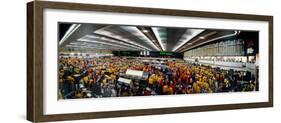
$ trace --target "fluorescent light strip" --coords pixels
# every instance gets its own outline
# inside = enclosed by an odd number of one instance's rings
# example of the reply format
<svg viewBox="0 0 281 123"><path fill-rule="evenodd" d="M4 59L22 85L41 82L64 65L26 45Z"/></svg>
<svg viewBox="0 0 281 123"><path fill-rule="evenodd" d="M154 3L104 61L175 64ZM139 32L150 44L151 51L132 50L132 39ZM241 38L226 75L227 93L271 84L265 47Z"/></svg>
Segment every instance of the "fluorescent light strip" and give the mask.
<svg viewBox="0 0 281 123"><path fill-rule="evenodd" d="M129 32L134 32L132 34L138 37L139 36L143 38L141 39L143 39L151 45L149 46L151 46L155 49L159 51L160 49L156 46L153 44L152 39L151 41L148 37L147 39L147 36L142 33L146 33L147 32L143 32L136 27L132 26L122 26L119 28L121 28Z"/></svg>
<svg viewBox="0 0 281 123"><path fill-rule="evenodd" d="M92 48L101 49L105 49L110 50L106 47L96 46L88 46L74 45L66 45L66 47L79 48ZM124 49L126 48L110 48L116 50Z"/></svg>
<svg viewBox="0 0 281 123"><path fill-rule="evenodd" d="M181 44L176 46L177 47L174 47L172 51L175 51L185 44L193 38L205 30L206 29L188 29L193 33L191 35L187 37L185 41L181 41L183 42ZM186 35L184 34L182 38Z"/></svg>
<svg viewBox="0 0 281 123"><path fill-rule="evenodd" d="M120 47L124 48L128 48L127 47L115 44L108 43L104 42L97 41L85 39L78 39L77 41L83 42L96 43L103 44L107 45Z"/></svg>
<svg viewBox="0 0 281 123"><path fill-rule="evenodd" d="M139 36L143 37L146 41L147 42L153 47L155 47L153 48L159 51L161 50L154 44L153 43L148 37L147 39L147 35L146 37L142 32L143 31L141 31L136 27L125 27L131 29L131 30L135 30L133 31L138 33L138 37Z"/></svg>
<svg viewBox="0 0 281 123"><path fill-rule="evenodd" d="M206 38L217 33L218 32L214 31L212 32L211 32L203 36L205 38Z"/></svg>
<svg viewBox="0 0 281 123"><path fill-rule="evenodd" d="M234 31L234 33L232 34L230 34L222 36L215 38L209 40L196 45L189 48L189 49L205 44L211 42L215 40L217 40L225 38L234 36L239 34L241 32L239 31ZM182 51L182 50L181 49L181 51Z"/></svg>
<svg viewBox="0 0 281 123"><path fill-rule="evenodd" d="M59 42L59 45L63 45L61 44L73 33L82 25L80 24L72 24L71 26L67 31L63 37Z"/></svg>
<svg viewBox="0 0 281 123"><path fill-rule="evenodd" d="M134 44L142 48L147 50L151 50L151 49L144 46L135 42L131 41L126 39L121 36L117 35L113 35L108 31L104 30L104 28L97 30L92 33L95 33L101 35L105 35L105 36L117 39L124 41L129 43Z"/></svg>
<svg viewBox="0 0 281 123"><path fill-rule="evenodd" d="M70 43L70 45L80 46L84 46L99 47L104 47L113 48L112 45L104 44L102 44L94 42L88 43L90 42L83 42L82 44L78 42L72 42L74 43ZM126 48L128 47L117 46L116 44L116 47L122 48ZM128 49L130 49L129 47Z"/></svg>
<svg viewBox="0 0 281 123"><path fill-rule="evenodd" d="M166 48L167 47L164 47L161 39L160 36L158 29L159 28L152 27L153 32L155 35L160 44L161 47L165 52Z"/></svg>
<svg viewBox="0 0 281 123"><path fill-rule="evenodd" d="M115 43L117 43L121 45L121 44L124 45L135 48L143 50L145 49L143 48L132 45L127 44L123 42L118 41L110 39L104 37L104 39L102 39L96 36L92 35L87 35L83 37L82 36L82 40L86 38L96 39L95 38L97 39L104 40Z"/></svg>
<svg viewBox="0 0 281 123"><path fill-rule="evenodd" d="M205 36L200 36L200 37L192 41L195 42L196 42L200 40L206 39L208 37L217 33L216 31L212 31L214 32L210 32L204 35ZM187 46L183 47L179 48L181 49L176 49L180 51L186 48ZM202 39L202 37L203 37L203 38ZM189 44L188 43L188 45L189 45Z"/></svg>
<svg viewBox="0 0 281 123"><path fill-rule="evenodd" d="M127 48L117 47L113 48L109 46L100 46L96 45L98 46L90 45L66 45L66 47L73 47L80 48L78 47L83 48L89 48L102 49L112 50L113 49L129 49Z"/></svg>

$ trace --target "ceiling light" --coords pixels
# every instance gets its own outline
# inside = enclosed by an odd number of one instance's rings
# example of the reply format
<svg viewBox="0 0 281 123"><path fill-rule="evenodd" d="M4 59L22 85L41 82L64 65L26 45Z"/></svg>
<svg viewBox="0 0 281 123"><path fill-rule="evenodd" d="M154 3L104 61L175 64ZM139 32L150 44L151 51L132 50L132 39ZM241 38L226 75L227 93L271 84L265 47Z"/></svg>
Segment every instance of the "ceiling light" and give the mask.
<svg viewBox="0 0 281 123"><path fill-rule="evenodd" d="M152 30L154 34L155 35L157 40L158 40L159 43L161 48L165 51L166 49L166 47L165 47L161 37L160 36L159 28L153 27L152 26Z"/></svg>
<svg viewBox="0 0 281 123"><path fill-rule="evenodd" d="M63 45L61 44L64 43L64 42L71 34L72 36L72 32L73 33L82 25L80 24L72 24L71 26L67 31L59 42L59 45Z"/></svg>
<svg viewBox="0 0 281 123"><path fill-rule="evenodd" d="M186 43L190 41L190 40L204 31L206 29L187 29L190 31L186 31L186 33L182 35L181 40L180 38L181 42L177 43L177 44L173 49L172 51L176 51L177 50ZM188 35L185 34L189 33L188 34Z"/></svg>
<svg viewBox="0 0 281 123"><path fill-rule="evenodd" d="M132 26L127 26L125 29L123 26L123 30L124 29L127 31L131 32L138 33L137 36L138 38L144 41L147 41L151 47L159 51L160 50L152 41L152 40L147 37L143 32L148 32L148 30L141 30L136 27ZM135 40L134 44L138 43L136 41ZM146 47L146 49L151 50L151 49ZM135 34L134 36L136 36Z"/></svg>
<svg viewBox="0 0 281 123"><path fill-rule="evenodd" d="M103 37L100 37L101 40L105 40L107 38Z"/></svg>
<svg viewBox="0 0 281 123"><path fill-rule="evenodd" d="M150 31L147 30L142 30L142 32L146 33Z"/></svg>
<svg viewBox="0 0 281 123"><path fill-rule="evenodd" d="M205 37L201 36L200 35L199 39L205 39Z"/></svg>
<svg viewBox="0 0 281 123"><path fill-rule="evenodd" d="M199 46L213 41L225 38L231 37L236 35L240 32L236 31L234 31L234 33L225 35L211 39L203 42L195 45L187 49L188 50L197 46Z"/></svg>
<svg viewBox="0 0 281 123"><path fill-rule="evenodd" d="M131 47L133 47L139 49L143 49L143 48L135 46L136 45L132 45L122 42L111 39L108 38L103 36L100 36L98 37L100 41L101 39L104 43L104 41L109 42L120 44L125 45ZM93 40L94 39L95 40L97 36L95 35L86 35L83 37L79 39L84 40Z"/></svg>
<svg viewBox="0 0 281 123"><path fill-rule="evenodd" d="M94 34L96 34L103 35L108 37L121 40L128 43L133 44L143 49L147 50L151 50L151 49L143 45L138 42L134 41L132 41L128 39L123 38L123 36L119 35L111 35L114 34L107 30L104 30L104 28L96 30L95 29ZM121 26L119 27L129 32L136 32L140 30L135 29L136 27L134 28L130 26ZM138 32L139 33L143 34L144 33Z"/></svg>

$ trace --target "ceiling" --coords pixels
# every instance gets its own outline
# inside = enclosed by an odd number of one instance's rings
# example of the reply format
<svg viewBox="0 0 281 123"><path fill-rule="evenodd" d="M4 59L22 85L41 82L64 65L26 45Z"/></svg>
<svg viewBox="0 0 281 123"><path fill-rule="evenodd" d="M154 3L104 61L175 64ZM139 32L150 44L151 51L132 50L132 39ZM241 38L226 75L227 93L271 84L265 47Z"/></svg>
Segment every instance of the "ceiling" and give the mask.
<svg viewBox="0 0 281 123"><path fill-rule="evenodd" d="M104 49L116 51L129 51L127 50L136 51L162 51L183 52L192 48L200 46L213 41L238 35L240 31L226 30L200 29L186 28L157 27L141 26L125 26L113 25L91 24L74 24L60 23L59 28L59 46L69 48L87 48Z"/></svg>

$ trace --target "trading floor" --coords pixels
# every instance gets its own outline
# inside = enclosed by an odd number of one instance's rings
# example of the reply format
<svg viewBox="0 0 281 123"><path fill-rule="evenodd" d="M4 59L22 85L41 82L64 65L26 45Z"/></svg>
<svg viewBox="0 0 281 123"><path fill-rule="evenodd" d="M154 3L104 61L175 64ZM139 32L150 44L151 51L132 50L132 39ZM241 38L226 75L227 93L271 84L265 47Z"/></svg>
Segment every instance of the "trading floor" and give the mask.
<svg viewBox="0 0 281 123"><path fill-rule="evenodd" d="M187 62L180 60L162 62L161 59L153 59L142 61L139 58L113 57L107 58L84 59L78 58L61 58L59 66L59 76L60 98L67 99L77 98L104 97L142 96L155 95L189 94L200 93L236 92L253 91L256 89L255 78L251 76L251 73L246 74L245 71L224 70L219 68L213 68L210 66ZM156 61L160 61L160 62L154 63Z"/></svg>
<svg viewBox="0 0 281 123"><path fill-rule="evenodd" d="M58 62L58 89L59 99L97 98L108 97L148 96L165 95L190 94L215 93L240 92L259 91L258 74L258 32L202 29L192 29L152 27L118 26L114 25L82 24L66 24L60 26L61 35L60 33Z"/></svg>

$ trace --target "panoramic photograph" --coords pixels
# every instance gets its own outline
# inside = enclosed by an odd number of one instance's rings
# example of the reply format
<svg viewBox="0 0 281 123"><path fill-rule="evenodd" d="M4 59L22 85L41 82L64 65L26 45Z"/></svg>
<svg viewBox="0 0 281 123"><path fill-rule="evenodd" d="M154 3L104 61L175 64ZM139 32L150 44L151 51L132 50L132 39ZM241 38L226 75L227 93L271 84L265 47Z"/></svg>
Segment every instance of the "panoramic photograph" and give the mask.
<svg viewBox="0 0 281 123"><path fill-rule="evenodd" d="M59 22L58 27L58 99L104 98L107 97L124 97L147 96L200 94L213 93L234 93L238 92L242 93L259 91L259 31L238 30L193 28L148 26L122 25L96 24L80 23L69 23Z"/></svg>

